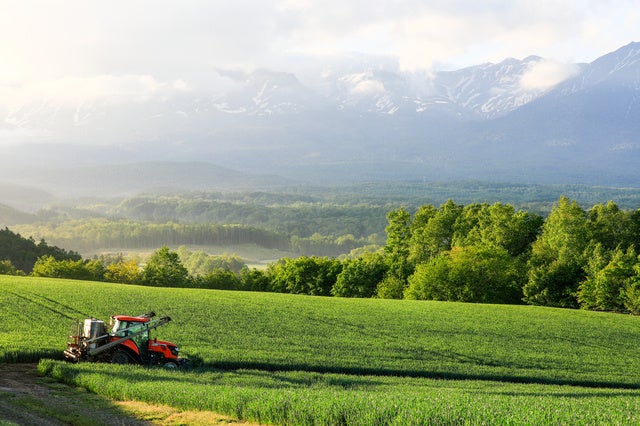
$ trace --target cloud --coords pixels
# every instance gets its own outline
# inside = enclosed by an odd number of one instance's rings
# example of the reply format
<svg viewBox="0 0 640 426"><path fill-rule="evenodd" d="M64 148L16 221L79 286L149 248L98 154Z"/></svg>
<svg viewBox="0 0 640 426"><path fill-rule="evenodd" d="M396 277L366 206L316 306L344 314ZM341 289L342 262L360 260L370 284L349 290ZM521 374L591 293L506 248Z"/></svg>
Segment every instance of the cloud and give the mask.
<svg viewBox="0 0 640 426"><path fill-rule="evenodd" d="M538 90L543 91L553 87L565 80L576 75L580 72L580 67L574 64L562 63L549 60L540 60L531 64L522 76L520 80L520 85L523 90Z"/></svg>
<svg viewBox="0 0 640 426"><path fill-rule="evenodd" d="M366 95L371 95L380 94L385 92L384 84L378 81L374 80L365 80L357 83L351 90L351 94Z"/></svg>
<svg viewBox="0 0 640 426"><path fill-rule="evenodd" d="M0 148L5 147L19 145L26 143L41 143L49 141L51 137L50 133L44 130L38 129L28 129L17 127L13 127L9 128L0 128Z"/></svg>
<svg viewBox="0 0 640 426"><path fill-rule="evenodd" d="M31 86L38 81L61 81L72 78L95 79L101 76L149 76L157 82L184 81L190 88L210 90L216 68L250 70L261 68L294 72L302 53L307 56L347 54L351 52L394 56L402 69L458 68L488 61L498 62L507 57L524 57L534 54L560 61L590 60L640 37L640 11L635 0L604 1L600 0L514 0L508 3L501 0L383 0L372 2L368 0L190 0L174 1L158 0L114 1L90 0L0 0L0 84Z"/></svg>
<svg viewBox="0 0 640 426"><path fill-rule="evenodd" d="M374 79L371 72L366 72L364 73L351 74L341 78L340 80L345 86L349 93L356 95L360 95L364 96L380 94L385 92L385 88L383 83Z"/></svg>
<svg viewBox="0 0 640 426"><path fill-rule="evenodd" d="M70 77L53 80L29 82L20 85L0 86L0 95L4 100L3 104L12 98L14 105L39 100L51 100L66 103L71 103L100 100L115 103L143 102L153 97L165 96L188 90L187 84L182 79L169 82L162 82L149 75L127 75L121 76L103 75L86 77Z"/></svg>
<svg viewBox="0 0 640 426"><path fill-rule="evenodd" d="M323 2L315 1L287 1L282 8L292 20L281 40L282 47L310 54L314 52L334 53L346 50L355 50L368 53L385 53L398 56L401 68L411 71L436 67L453 69L485 62L499 62L508 57L525 57L534 54L562 61L591 61L599 56L640 37L640 28L636 26L638 19L628 17L629 13L639 19L640 12L634 0L607 1L595 0L539 0L514 0L510 2L491 0L480 2L468 0L382 0L376 2L327 0ZM594 28L607 28L607 34L598 33ZM615 28L614 22L620 22L620 28Z"/></svg>

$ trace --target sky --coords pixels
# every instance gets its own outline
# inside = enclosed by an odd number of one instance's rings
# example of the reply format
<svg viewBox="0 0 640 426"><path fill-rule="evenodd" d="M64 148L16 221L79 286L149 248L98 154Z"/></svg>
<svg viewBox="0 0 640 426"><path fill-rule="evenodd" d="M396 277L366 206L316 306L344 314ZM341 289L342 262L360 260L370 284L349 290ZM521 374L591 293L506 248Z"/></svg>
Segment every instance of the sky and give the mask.
<svg viewBox="0 0 640 426"><path fill-rule="evenodd" d="M428 72L444 69L454 69L486 62L498 62L508 57L523 58L530 55L538 55L548 59L547 68L537 73L531 84L546 84L540 78L558 79L558 73L571 73L562 64L591 61L632 41L640 41L640 3L636 0L336 0L173 0L0 0L0 105L18 104L34 97L44 97L74 101L105 97L127 101L187 90L220 90L231 82L216 70L227 69L250 71L259 68L300 73L330 63L339 57L359 57L407 72Z"/></svg>

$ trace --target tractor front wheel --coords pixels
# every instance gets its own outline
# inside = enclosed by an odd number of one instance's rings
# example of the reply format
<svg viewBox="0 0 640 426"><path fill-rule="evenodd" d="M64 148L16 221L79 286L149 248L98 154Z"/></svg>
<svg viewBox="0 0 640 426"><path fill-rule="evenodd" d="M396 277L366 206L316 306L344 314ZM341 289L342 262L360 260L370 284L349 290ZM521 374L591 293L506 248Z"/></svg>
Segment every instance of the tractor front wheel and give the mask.
<svg viewBox="0 0 640 426"><path fill-rule="evenodd" d="M178 364L172 361L170 361L163 364L163 368L172 370L178 368Z"/></svg>
<svg viewBox="0 0 640 426"><path fill-rule="evenodd" d="M114 352L112 356L111 357L111 362L115 364L127 364L131 363L131 359L127 353L121 350L117 350L119 351Z"/></svg>

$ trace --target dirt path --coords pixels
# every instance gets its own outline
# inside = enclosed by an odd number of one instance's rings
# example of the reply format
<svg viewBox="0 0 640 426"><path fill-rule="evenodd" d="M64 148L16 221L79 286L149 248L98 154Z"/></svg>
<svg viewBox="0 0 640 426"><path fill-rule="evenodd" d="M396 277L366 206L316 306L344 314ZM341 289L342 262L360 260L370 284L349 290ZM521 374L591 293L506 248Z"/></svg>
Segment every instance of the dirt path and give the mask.
<svg viewBox="0 0 640 426"><path fill-rule="evenodd" d="M107 425L147 425L152 424L131 417L111 402L96 395L77 389L57 383L50 379L37 376L36 364L0 364L0 420L21 425L35 425L52 426L73 424L80 425L86 424Z"/></svg>
<svg viewBox="0 0 640 426"><path fill-rule="evenodd" d="M259 425L234 420L216 413L203 411L181 411L167 406L147 404L133 401L123 402L113 401L88 392L59 383L50 378L37 376L37 364L0 364L0 425L7 423L11 425L42 426L76 425L81 426L115 425L124 426L161 425L204 425L217 424L251 426Z"/></svg>

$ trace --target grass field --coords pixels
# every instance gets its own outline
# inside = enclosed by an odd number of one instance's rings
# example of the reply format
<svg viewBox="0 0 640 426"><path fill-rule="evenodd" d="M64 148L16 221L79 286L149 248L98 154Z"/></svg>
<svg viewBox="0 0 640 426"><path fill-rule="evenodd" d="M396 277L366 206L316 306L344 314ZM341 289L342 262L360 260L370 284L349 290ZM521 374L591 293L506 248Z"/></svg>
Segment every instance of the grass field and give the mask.
<svg viewBox="0 0 640 426"><path fill-rule="evenodd" d="M259 422L282 424L473 424L495 420L502 424L627 424L640 422L640 391L640 318L624 315L523 306L458 304L454 303L325 298L276 294L153 288L97 283L0 276L0 357L1 361L28 360L61 354L72 319L92 316L106 320L112 314L138 314L152 309L175 320L157 331L158 337L179 343L184 354L204 360L204 366L191 372L171 372L127 366L87 364L74 365L45 361L39 367L49 374L117 399L137 399L193 409L208 409Z"/></svg>

